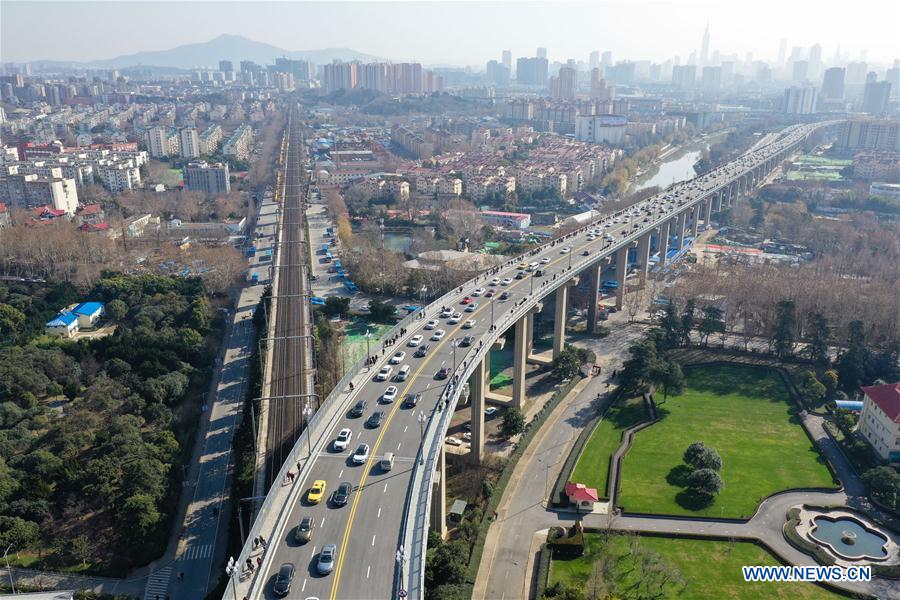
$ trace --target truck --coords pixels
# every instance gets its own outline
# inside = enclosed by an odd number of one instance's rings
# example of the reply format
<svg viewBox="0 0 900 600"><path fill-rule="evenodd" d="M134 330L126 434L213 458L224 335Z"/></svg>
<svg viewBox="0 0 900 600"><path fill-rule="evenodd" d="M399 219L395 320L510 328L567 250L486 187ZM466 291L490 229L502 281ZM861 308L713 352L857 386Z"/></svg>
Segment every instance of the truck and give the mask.
<svg viewBox="0 0 900 600"><path fill-rule="evenodd" d="M255 285L259 283L259 273L257 272L252 272L251 275L251 279L250 277L251 284Z"/></svg>
<svg viewBox="0 0 900 600"><path fill-rule="evenodd" d="M255 245L251 245L247 252L247 256L250 257L254 257L256 254L256 250L257 250Z"/></svg>

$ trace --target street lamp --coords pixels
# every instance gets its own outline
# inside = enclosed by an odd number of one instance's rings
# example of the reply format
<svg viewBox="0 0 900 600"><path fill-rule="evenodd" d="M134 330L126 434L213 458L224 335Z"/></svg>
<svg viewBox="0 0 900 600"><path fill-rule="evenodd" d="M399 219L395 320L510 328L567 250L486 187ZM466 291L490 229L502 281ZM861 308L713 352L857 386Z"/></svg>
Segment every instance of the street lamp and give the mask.
<svg viewBox="0 0 900 600"><path fill-rule="evenodd" d="M6 549L4 553L4 558L6 565L7 570L9 577L13 595L17 594L16 593L12 572L9 566L8 558L8 554L9 550L17 545L15 543L11 543Z"/></svg>
<svg viewBox="0 0 900 600"><path fill-rule="evenodd" d="M424 439L424 425L427 420L427 418L424 413L421 409L418 414L417 419L420 425L420 437ZM424 464L424 448L420 443L420 448L419 457L420 455L419 463L420 465Z"/></svg>
<svg viewBox="0 0 900 600"><path fill-rule="evenodd" d="M311 451L311 433L309 429L309 419L313 412L312 408L309 404L309 397L304 398L304 404L303 408L301 412L305 420L306 424L308 447L308 455L311 459L312 452Z"/></svg>
<svg viewBox="0 0 900 600"><path fill-rule="evenodd" d="M368 371L369 365L369 360L371 356L370 354L369 341L370 336L371 338L371 333L369 329L368 330L368 326L364 335L366 341L367 369Z"/></svg>

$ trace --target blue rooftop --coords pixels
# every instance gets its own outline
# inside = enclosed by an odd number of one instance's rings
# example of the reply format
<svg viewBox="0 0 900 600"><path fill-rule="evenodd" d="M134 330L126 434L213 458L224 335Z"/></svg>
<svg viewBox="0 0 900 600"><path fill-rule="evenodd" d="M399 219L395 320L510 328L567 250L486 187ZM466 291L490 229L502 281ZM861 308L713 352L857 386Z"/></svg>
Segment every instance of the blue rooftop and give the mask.
<svg viewBox="0 0 900 600"><path fill-rule="evenodd" d="M45 324L48 327L68 327L77 322L77 317L75 314L68 312L61 312L53 319Z"/></svg>
<svg viewBox="0 0 900 600"><path fill-rule="evenodd" d="M100 302L85 302L77 305L72 312L77 315L85 315L89 316L97 313L103 309L104 304Z"/></svg>

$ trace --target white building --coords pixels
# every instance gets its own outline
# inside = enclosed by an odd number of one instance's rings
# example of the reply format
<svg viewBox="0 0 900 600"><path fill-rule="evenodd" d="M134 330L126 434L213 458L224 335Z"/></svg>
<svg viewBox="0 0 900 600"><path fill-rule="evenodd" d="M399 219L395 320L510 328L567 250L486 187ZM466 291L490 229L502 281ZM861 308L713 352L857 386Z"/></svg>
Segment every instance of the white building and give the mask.
<svg viewBox="0 0 900 600"><path fill-rule="evenodd" d="M180 155L184 158L194 158L199 157L201 153L200 148L200 141L198 133L196 129L192 127L184 127L179 131L180 149Z"/></svg>
<svg viewBox="0 0 900 600"><path fill-rule="evenodd" d="M619 115L577 115L575 122L575 137L580 141L618 145L623 142L627 126L627 117Z"/></svg>
<svg viewBox="0 0 900 600"><path fill-rule="evenodd" d="M188 190L199 191L209 194L213 194L226 193L230 191L230 178L228 164L218 163L210 164L204 161L190 162L184 170L184 178L185 186Z"/></svg>
<svg viewBox="0 0 900 600"><path fill-rule="evenodd" d="M161 127L150 127L146 133L146 142L150 155L155 158L166 157L170 155L169 138L167 130Z"/></svg>
<svg viewBox="0 0 900 600"><path fill-rule="evenodd" d="M78 204L78 198L75 180L67 178L53 177L40 177L34 173L25 175L11 175L4 177L0 177L0 201L7 203L12 207L27 208L46 205L50 205L56 210L61 210L71 216L75 214Z"/></svg>
<svg viewBox="0 0 900 600"><path fill-rule="evenodd" d="M816 112L817 97L817 88L813 86L798 86L787 88L784 95L784 112L788 114L796 114L800 115L807 114L811 114Z"/></svg>
<svg viewBox="0 0 900 600"><path fill-rule="evenodd" d="M246 161L249 157L250 148L252 143L252 128L247 125L243 125L235 130L223 146L223 154L226 156L233 156L241 160Z"/></svg>
<svg viewBox="0 0 900 600"><path fill-rule="evenodd" d="M872 447L879 457L893 464L900 464L900 383L863 387L864 398L863 407L859 421L859 431Z"/></svg>

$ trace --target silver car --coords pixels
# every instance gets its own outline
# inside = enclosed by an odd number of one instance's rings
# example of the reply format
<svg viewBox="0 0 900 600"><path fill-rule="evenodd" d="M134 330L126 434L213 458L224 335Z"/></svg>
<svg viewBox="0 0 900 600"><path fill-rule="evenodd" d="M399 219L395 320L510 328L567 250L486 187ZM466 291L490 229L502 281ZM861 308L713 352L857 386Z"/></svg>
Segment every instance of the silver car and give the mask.
<svg viewBox="0 0 900 600"><path fill-rule="evenodd" d="M322 548L317 561L317 570L320 575L327 575L333 571L336 558L337 549L335 544L327 544Z"/></svg>

